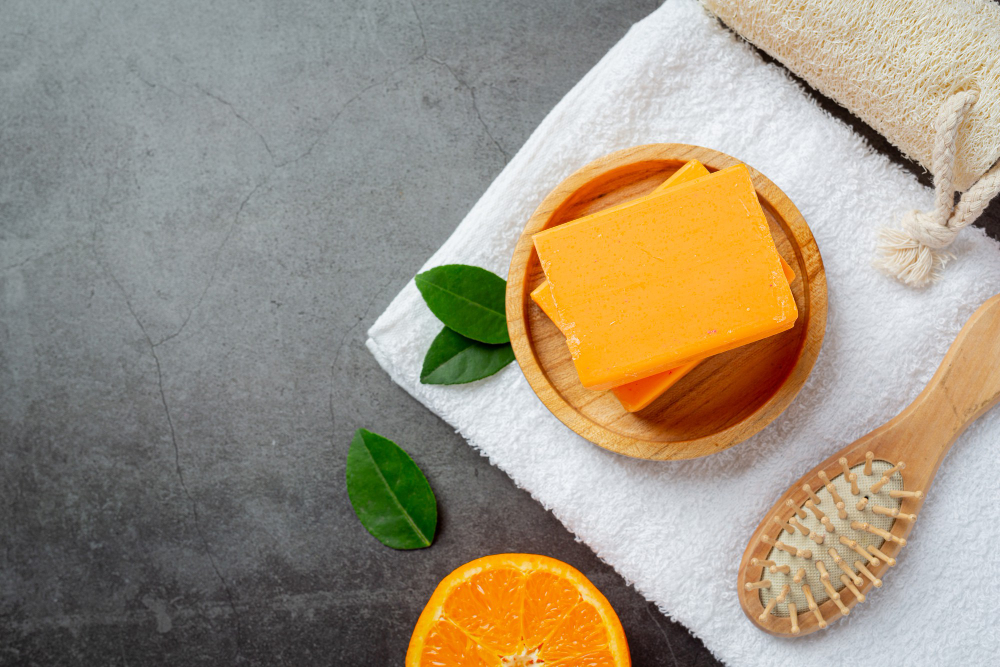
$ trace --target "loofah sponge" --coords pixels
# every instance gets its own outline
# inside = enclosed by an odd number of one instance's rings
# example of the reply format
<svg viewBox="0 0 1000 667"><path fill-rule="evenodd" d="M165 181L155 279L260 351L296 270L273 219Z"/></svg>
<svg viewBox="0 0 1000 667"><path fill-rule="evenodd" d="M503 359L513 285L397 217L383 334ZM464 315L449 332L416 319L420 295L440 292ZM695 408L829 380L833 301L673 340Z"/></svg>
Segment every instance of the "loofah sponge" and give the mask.
<svg viewBox="0 0 1000 667"><path fill-rule="evenodd" d="M922 285L936 278L950 256L945 250L959 230L973 221L1000 188L1000 172L995 166L1000 156L1000 4L987 0L894 0L890 2L863 0L702 0L704 4L734 30L778 60L822 93L840 103L933 173L938 194L934 211L908 213L901 231L887 231L880 246L883 256L877 265L909 284ZM954 191L967 193L956 208Z"/></svg>
<svg viewBox="0 0 1000 667"><path fill-rule="evenodd" d="M746 39L768 52L819 91L840 103L933 173L934 126L940 108L951 95L962 90L977 89L980 96L958 132L954 183L958 191L965 191L1000 158L1000 4L987 0L912 0L884 2L865 0L703 0L706 6Z"/></svg>

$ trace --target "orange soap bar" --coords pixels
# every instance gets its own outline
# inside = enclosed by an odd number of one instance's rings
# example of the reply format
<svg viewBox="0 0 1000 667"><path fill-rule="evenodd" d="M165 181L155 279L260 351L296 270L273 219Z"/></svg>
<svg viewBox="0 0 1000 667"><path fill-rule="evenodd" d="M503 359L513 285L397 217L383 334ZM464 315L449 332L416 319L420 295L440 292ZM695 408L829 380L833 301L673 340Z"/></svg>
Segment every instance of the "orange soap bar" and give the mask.
<svg viewBox="0 0 1000 667"><path fill-rule="evenodd" d="M594 389L610 389L791 329L798 314L782 265L745 165L737 165L655 194L536 234L533 240L549 284L574 362L583 386Z"/></svg>
<svg viewBox="0 0 1000 667"><path fill-rule="evenodd" d="M623 407L629 412L636 412L646 407L669 389L698 365L703 359L698 359L643 379L631 382L612 388L612 391Z"/></svg>

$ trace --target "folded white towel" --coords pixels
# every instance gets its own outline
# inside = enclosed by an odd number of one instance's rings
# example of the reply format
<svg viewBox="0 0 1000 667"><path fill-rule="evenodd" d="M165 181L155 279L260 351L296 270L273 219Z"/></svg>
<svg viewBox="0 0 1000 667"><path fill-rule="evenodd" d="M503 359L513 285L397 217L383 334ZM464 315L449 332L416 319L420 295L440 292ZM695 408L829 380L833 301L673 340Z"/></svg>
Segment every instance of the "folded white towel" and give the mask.
<svg viewBox="0 0 1000 667"><path fill-rule="evenodd" d="M545 409L514 364L489 379L459 387L425 386L417 381L424 353L440 327L411 282L369 331L368 347L397 383L453 426L668 615L688 626L720 660L740 665L853 664L876 659L913 665L994 664L998 647L1000 467L1000 408L974 425L944 463L898 566L886 575L886 585L829 630L794 640L776 639L757 630L741 612L736 595L737 566L748 539L764 512L801 474L844 445L892 417L926 384L962 324L982 302L1000 290L1000 246L978 229L962 236L954 248L959 256L942 282L922 291L902 286L870 268L877 226L915 204L930 207L933 193L867 146L853 131L821 110L779 67L766 64L692 0L671 0L632 29L552 111L426 267L450 263L474 264L505 275L519 232L545 194L570 173L596 157L628 146L654 142L684 142L722 150L761 170L797 204L818 239L829 281L829 316L824 346L810 379L788 410L764 431L743 444L709 458L673 463L637 461L609 453L576 436Z"/></svg>

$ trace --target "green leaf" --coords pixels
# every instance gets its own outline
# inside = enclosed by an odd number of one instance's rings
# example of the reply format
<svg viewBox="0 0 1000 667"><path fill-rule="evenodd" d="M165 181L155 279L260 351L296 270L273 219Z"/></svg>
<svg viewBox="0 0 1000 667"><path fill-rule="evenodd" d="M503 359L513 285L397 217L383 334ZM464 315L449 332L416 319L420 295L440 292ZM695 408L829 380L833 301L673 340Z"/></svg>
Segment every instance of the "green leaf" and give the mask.
<svg viewBox="0 0 1000 667"><path fill-rule="evenodd" d="M514 355L510 344L490 345L467 338L445 327L433 341L425 357L420 379L421 383L447 385L468 383L494 374L514 360Z"/></svg>
<svg viewBox="0 0 1000 667"><path fill-rule="evenodd" d="M364 429L358 429L353 437L347 458L346 477L348 494L355 512L364 527L383 544L395 549L414 549L430 546L434 536L437 520L436 499L426 477L406 452L389 439Z"/></svg>
<svg viewBox="0 0 1000 667"><path fill-rule="evenodd" d="M415 282L429 308L446 326L468 338L488 344L497 344L509 342L505 311L505 298L506 282L498 276L484 269L473 266L456 264L437 267L416 276Z"/></svg>

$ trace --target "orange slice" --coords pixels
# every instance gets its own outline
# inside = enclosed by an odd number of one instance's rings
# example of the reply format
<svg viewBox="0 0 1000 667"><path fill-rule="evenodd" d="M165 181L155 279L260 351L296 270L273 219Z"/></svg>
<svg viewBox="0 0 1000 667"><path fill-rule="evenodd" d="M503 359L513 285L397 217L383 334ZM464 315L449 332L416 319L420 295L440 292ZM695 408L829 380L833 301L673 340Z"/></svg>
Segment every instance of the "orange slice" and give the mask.
<svg viewBox="0 0 1000 667"><path fill-rule="evenodd" d="M543 556L526 554L501 554L477 559L455 570L440 582L418 620L406 656L406 667L527 667L627 667L631 664L625 635L617 615L607 600L582 573L563 562Z"/></svg>

